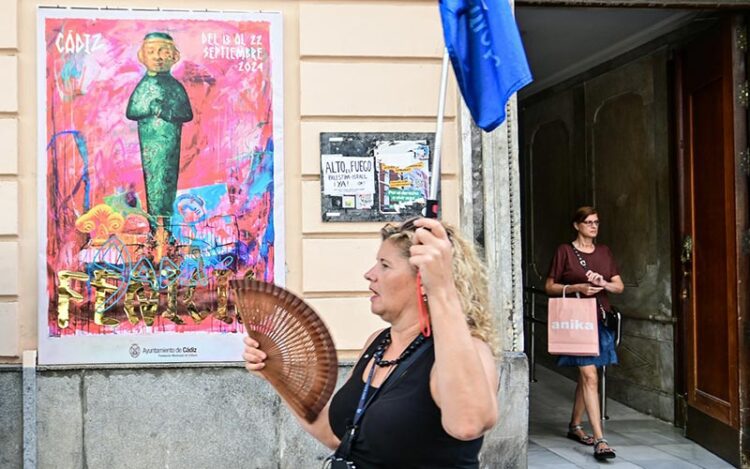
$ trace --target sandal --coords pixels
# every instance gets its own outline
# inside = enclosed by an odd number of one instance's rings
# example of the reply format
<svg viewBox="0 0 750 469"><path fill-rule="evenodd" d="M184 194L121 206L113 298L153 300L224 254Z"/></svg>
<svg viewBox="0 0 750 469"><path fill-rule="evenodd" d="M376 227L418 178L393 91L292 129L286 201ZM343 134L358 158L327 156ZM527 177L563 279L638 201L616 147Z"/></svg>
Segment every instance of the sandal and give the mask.
<svg viewBox="0 0 750 469"><path fill-rule="evenodd" d="M583 429L583 425L579 424L574 425L570 424L568 429L567 438L571 439L585 445L590 446L594 445L594 439L593 435L586 434Z"/></svg>
<svg viewBox="0 0 750 469"><path fill-rule="evenodd" d="M609 459L612 459L616 457L615 451L609 446L607 440L603 438L599 438L594 443L594 455L595 459L601 461Z"/></svg>

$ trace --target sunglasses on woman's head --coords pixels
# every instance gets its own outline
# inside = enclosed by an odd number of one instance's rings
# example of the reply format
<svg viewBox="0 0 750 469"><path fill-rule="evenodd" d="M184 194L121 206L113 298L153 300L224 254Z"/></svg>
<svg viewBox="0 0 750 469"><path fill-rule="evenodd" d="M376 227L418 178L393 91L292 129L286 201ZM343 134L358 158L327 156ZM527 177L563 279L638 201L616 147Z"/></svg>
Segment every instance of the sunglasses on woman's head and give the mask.
<svg viewBox="0 0 750 469"><path fill-rule="evenodd" d="M406 220L400 224L392 223L387 224L384 228L388 233L392 234L410 232L415 232L419 228L415 222L424 217L416 216ZM446 232L449 240L453 243L453 237L450 230L446 228Z"/></svg>
<svg viewBox="0 0 750 469"><path fill-rule="evenodd" d="M415 223L415 222L421 218L422 217L412 217L412 218L405 220L407 221L402 222L398 228L398 231L402 232L411 231L416 231L417 227Z"/></svg>

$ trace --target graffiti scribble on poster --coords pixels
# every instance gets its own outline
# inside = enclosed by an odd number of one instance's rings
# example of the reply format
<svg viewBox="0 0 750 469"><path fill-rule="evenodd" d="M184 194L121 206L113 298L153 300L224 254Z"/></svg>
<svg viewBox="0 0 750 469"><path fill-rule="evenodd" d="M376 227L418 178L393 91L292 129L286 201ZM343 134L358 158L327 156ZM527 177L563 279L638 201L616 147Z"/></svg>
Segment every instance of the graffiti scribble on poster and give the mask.
<svg viewBox="0 0 750 469"><path fill-rule="evenodd" d="M321 133L321 205L323 221L392 221L401 220L420 214L425 206L429 190L432 134L404 133Z"/></svg>
<svg viewBox="0 0 750 469"><path fill-rule="evenodd" d="M198 332L213 333L242 332L228 287L231 279L249 277L282 284L283 233L277 221L282 205L276 186L281 184L280 128L275 128L280 101L279 81L281 51L273 48L272 21L264 14L206 14L40 11L40 35L44 57L40 125L45 141L41 160L46 196L46 320L49 337L121 335Z"/></svg>

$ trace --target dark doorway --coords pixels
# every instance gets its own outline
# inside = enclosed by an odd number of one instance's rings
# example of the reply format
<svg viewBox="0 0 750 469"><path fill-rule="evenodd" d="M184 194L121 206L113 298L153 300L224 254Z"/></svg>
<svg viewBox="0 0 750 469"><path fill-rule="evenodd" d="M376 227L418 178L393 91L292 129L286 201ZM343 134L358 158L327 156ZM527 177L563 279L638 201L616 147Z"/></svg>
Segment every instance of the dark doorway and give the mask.
<svg viewBox="0 0 750 469"><path fill-rule="evenodd" d="M739 169L747 137L746 106L737 103L745 73L742 31L746 30L741 14L714 11L613 8L568 8L518 7L517 14L535 74L534 59L543 72L535 85L519 95L525 291L536 318L545 321L546 301L542 290L550 259L557 245L572 240L570 217L577 206L596 205L602 224L598 242L608 245L616 257L626 288L624 294L611 298L624 314L620 366L608 368L607 389L610 398L684 428L686 435L737 466L748 445L741 443L740 430L748 428L747 370L744 317L747 306L747 256L743 251L743 236L748 227L747 176ZM539 323L532 342L537 361L573 378L574 371L554 368L554 358L546 353L546 328ZM569 49L573 64L561 58ZM548 31L543 24L556 24Z"/></svg>

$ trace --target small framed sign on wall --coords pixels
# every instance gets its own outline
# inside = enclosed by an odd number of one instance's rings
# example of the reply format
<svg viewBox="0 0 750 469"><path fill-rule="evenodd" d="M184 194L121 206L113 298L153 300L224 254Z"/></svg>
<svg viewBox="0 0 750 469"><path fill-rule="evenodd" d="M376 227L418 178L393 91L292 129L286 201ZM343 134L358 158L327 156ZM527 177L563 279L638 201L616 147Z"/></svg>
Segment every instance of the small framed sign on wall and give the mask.
<svg viewBox="0 0 750 469"><path fill-rule="evenodd" d="M398 221L422 214L428 194L431 174L434 137L433 133L320 133L321 162L321 214L323 222L347 222Z"/></svg>

